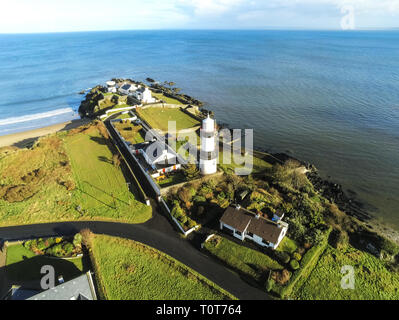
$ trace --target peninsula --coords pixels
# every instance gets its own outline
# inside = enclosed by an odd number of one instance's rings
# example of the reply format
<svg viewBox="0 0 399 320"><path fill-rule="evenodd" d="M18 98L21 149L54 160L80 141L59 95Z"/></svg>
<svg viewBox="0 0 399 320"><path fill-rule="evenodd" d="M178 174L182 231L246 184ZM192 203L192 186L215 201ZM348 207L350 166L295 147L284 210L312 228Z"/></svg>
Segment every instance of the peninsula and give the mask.
<svg viewBox="0 0 399 320"><path fill-rule="evenodd" d="M219 124L212 111L205 108L202 102L181 92L174 82L159 82L147 77L146 82L129 79L113 79L86 92L79 109L83 121L54 127L31 134L21 134L18 139L5 138L11 146L0 147L0 238L7 241L3 250L5 269L0 275L1 295L11 299L29 283L41 280L38 270L29 266L31 257L38 256L45 260L52 256L78 259L74 262L79 272L71 272L61 262L56 273L69 281L87 272L96 279L91 298L110 299L288 299L397 299L399 295L399 246L370 223L368 215L347 196L339 185L320 178L314 166L281 154L270 154L257 148L249 149L229 142L217 132L231 133L232 128ZM343 266L352 266L356 279L355 287L349 289L342 285ZM250 156L250 173L236 174L249 163L236 163L235 153L244 158ZM31 270L21 279L24 270ZM179 293L170 288L180 287ZM32 224L40 224L32 230Z"/></svg>

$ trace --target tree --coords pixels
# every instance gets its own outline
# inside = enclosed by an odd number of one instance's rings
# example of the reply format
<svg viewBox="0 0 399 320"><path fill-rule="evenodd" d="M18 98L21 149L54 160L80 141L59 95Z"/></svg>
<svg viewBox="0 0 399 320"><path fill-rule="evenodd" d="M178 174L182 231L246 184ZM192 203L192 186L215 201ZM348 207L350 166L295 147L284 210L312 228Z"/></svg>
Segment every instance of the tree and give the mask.
<svg viewBox="0 0 399 320"><path fill-rule="evenodd" d="M116 167L120 167L121 161L120 156L118 154L114 154L112 160L113 165Z"/></svg>

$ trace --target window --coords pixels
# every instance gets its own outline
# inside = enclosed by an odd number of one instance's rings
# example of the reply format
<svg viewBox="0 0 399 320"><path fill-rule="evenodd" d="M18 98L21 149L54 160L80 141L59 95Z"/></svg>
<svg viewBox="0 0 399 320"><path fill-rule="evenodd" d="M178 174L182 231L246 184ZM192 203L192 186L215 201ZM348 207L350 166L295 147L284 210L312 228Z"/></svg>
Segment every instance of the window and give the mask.
<svg viewBox="0 0 399 320"><path fill-rule="evenodd" d="M249 232L248 233L247 232L248 236L253 237L253 233Z"/></svg>
<svg viewBox="0 0 399 320"><path fill-rule="evenodd" d="M235 233L240 236L243 234L241 232L236 230Z"/></svg>

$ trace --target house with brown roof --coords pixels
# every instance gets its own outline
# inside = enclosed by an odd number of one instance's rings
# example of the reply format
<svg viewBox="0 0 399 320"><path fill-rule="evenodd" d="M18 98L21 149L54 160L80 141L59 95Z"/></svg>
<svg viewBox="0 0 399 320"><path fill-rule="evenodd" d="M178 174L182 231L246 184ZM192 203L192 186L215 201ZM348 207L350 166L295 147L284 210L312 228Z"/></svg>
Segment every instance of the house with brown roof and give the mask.
<svg viewBox="0 0 399 320"><path fill-rule="evenodd" d="M264 218L248 210L244 209L239 206L234 207L230 205L225 211L220 220L220 229L228 232L243 242L246 238L253 241L263 247L269 247L276 249L285 236L288 229L288 224L281 221L275 222Z"/></svg>

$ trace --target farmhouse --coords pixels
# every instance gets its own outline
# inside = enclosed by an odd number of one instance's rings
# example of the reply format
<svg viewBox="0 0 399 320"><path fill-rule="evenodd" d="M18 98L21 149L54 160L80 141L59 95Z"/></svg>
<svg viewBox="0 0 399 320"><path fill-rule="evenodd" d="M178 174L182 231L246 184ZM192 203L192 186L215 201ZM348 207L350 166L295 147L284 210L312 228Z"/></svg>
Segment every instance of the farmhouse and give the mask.
<svg viewBox="0 0 399 320"><path fill-rule="evenodd" d="M288 229L288 224L281 222L275 222L261 217L248 210L244 209L239 206L234 207L230 206L225 211L220 221L220 228L231 233L235 237L243 241L247 238L264 247L269 247L276 249L285 236Z"/></svg>

